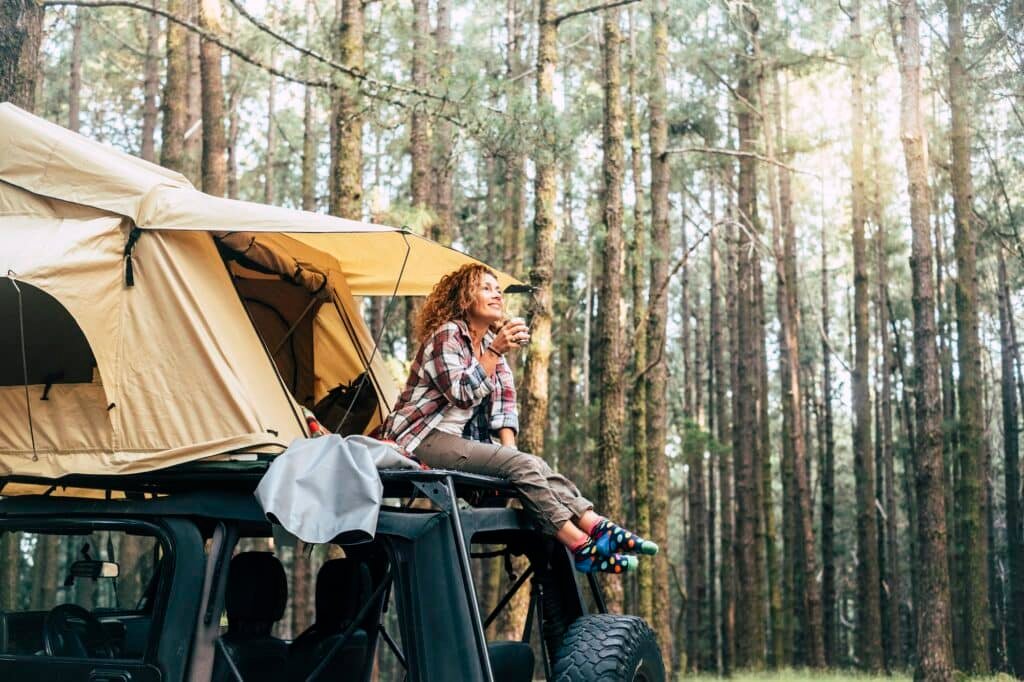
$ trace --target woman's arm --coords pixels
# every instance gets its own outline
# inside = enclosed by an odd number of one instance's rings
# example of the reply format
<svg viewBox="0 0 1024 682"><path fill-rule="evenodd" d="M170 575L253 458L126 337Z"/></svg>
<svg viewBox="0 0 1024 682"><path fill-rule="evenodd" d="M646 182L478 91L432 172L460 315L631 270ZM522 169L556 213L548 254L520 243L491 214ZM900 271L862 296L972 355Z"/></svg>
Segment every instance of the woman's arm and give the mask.
<svg viewBox="0 0 1024 682"><path fill-rule="evenodd" d="M513 377L507 361L503 358L498 363L494 376L494 389L491 395L492 401L490 419L490 426L492 433L497 433L503 445L515 446L515 438L519 428L519 424L517 408L517 397Z"/></svg>
<svg viewBox="0 0 1024 682"><path fill-rule="evenodd" d="M462 409L472 408L492 392L494 385L486 368L470 350L461 335L461 331L453 324L441 326L427 341L423 361L423 370L437 389L441 392L450 403Z"/></svg>
<svg viewBox="0 0 1024 682"><path fill-rule="evenodd" d="M497 434L501 445L508 447L515 448L516 446L516 432L511 428L505 427L498 430Z"/></svg>

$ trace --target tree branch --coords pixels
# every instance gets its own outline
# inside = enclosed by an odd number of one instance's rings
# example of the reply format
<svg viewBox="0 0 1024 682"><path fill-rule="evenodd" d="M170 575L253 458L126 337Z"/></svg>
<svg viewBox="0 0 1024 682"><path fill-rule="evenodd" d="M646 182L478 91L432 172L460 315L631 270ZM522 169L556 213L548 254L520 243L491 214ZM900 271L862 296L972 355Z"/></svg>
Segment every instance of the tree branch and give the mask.
<svg viewBox="0 0 1024 682"><path fill-rule="evenodd" d="M333 86L330 82L323 80L313 80L291 75L280 70L247 53L222 39L218 36L189 21L162 9L128 0L46 0L40 4L44 7L75 6L82 7L124 7L156 14L191 31L200 35L203 39L216 44L244 61L273 75L291 82L312 87L329 88Z"/></svg>
<svg viewBox="0 0 1024 682"><path fill-rule="evenodd" d="M683 148L673 148L665 150L664 154L689 153L698 153L717 154L729 156L751 158L780 167L795 173L811 176L817 178L822 178L819 174L813 172L800 169L789 165L777 159L769 157L753 152L720 148L698 147L685 147Z"/></svg>
<svg viewBox="0 0 1024 682"><path fill-rule="evenodd" d="M734 87L706 60L702 58L699 61L728 91L735 98L751 111L759 120L763 121L764 117L760 110L750 101L738 93Z"/></svg>
<svg viewBox="0 0 1024 682"><path fill-rule="evenodd" d="M348 66L337 62L308 48L299 45L276 31L267 24L261 21L248 12L238 0L228 0L240 15L261 31L296 51L335 70L345 74L365 84L376 88L390 90L404 94L432 100L446 104L452 101L445 95L439 95L412 87L377 79L368 75L358 68Z"/></svg>
<svg viewBox="0 0 1024 682"><path fill-rule="evenodd" d="M649 324L651 312L655 305L665 293L671 280L688 261L690 256L704 240L721 223L716 223L706 230L703 230L699 236L670 270L651 296L645 313L638 326L645 326ZM632 377L634 387L655 367L661 363L663 349L659 348L658 356L650 361L648 365Z"/></svg>
<svg viewBox="0 0 1024 682"><path fill-rule="evenodd" d="M557 27L563 22L569 19L586 14L598 12L606 9L610 9L638 2L640 0L614 0L614 1L588 7L563 14L556 17L549 22L553 24Z"/></svg>
<svg viewBox="0 0 1024 682"><path fill-rule="evenodd" d="M338 87L329 80L304 78L287 73L269 64L194 23L162 9L129 0L44 0L42 7L74 6L99 8L106 7L123 7L156 14L197 34L203 39L216 44L245 62L284 80L306 86L328 89ZM398 84L380 80L369 76L356 69L339 64L288 40L251 16L231 0L232 4L252 23L268 34L303 54L351 77L362 85L360 92L368 97L407 109L410 104L387 95L391 91L441 103L441 110L434 115L461 128L470 127L466 121L443 111L445 105L454 103L447 95L438 95ZM488 108L497 113L502 113L496 109Z"/></svg>

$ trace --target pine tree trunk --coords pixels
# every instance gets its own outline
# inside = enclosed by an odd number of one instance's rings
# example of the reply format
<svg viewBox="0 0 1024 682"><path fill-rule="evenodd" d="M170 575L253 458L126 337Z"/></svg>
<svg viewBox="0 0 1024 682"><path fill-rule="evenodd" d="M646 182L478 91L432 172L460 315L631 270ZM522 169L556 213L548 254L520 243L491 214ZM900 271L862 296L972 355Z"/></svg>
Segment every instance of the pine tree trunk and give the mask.
<svg viewBox="0 0 1024 682"><path fill-rule="evenodd" d="M298 542L295 547L292 562L292 591L293 597L291 606L292 610L292 619L291 623L293 638L305 631L312 624L314 611L312 600L314 583L312 569L308 547L303 542Z"/></svg>
<svg viewBox="0 0 1024 682"><path fill-rule="evenodd" d="M630 245L630 268L631 272L633 329L636 336L633 342L633 363L635 380L631 381L630 430L632 438L633 490L635 517L635 532L644 537L651 537L648 448L647 433L647 403L645 399L643 379L636 376L647 368L647 333L645 293L644 289L647 257L646 230L644 206L642 143L638 111L636 33L636 20L634 8L629 8L629 27L628 117L629 121L631 174L634 195L632 239ZM641 561L637 584L639 608L636 613L650 623L654 621L653 573L654 561Z"/></svg>
<svg viewBox="0 0 1024 682"><path fill-rule="evenodd" d="M759 307L756 303L757 257L753 240L760 230L757 218L756 193L756 161L750 156L742 156L739 162L738 198L737 207L743 228L740 232L736 260L737 298L735 322L738 349L737 382L734 386L734 438L737 520L737 612L743 615L736 622L736 669L764 669L767 641L763 614L767 613L763 566L759 559L758 543L764 544L758 528L762 525L760 460L758 456L760 436L757 398L760 392L759 353L764 329L758 329ZM742 72L736 90L741 101L736 114L740 150L753 154L756 147L757 129L754 113L744 103L754 101L759 75L756 70L748 68ZM753 56L757 25L756 19L749 9L743 9L744 22L748 30L747 57Z"/></svg>
<svg viewBox="0 0 1024 682"><path fill-rule="evenodd" d="M73 131L78 132L80 127L80 101L82 81L82 58L81 54L82 46L83 20L82 7L75 8L72 30L72 42L70 58L70 67L68 97L68 128Z"/></svg>
<svg viewBox="0 0 1024 682"><path fill-rule="evenodd" d="M429 117L422 107L415 107L411 115L409 144L411 157L412 173L410 184L411 200L414 208L423 211L429 210L431 191L430 143L431 133ZM429 0L413 0L414 13L412 67L412 80L414 87L423 88L428 84L430 66L427 58L431 52ZM344 133L339 130L339 136L344 137Z"/></svg>
<svg viewBox="0 0 1024 682"><path fill-rule="evenodd" d="M430 139L431 133L429 117L422 107L413 107L409 129L409 147L411 159L410 196L413 209L425 213L430 209L431 187ZM413 86L422 89L426 88L429 78L428 56L432 51L430 25L429 0L413 0L414 16L412 62L411 66ZM406 299L406 319L407 359L412 359L418 346L414 334L415 322L421 302L414 299Z"/></svg>
<svg viewBox="0 0 1024 682"><path fill-rule="evenodd" d="M186 165L185 159L184 136L188 121L187 98L188 58L186 29L175 23L168 21L166 39L166 73L161 104L162 114L161 149L160 164L169 169L183 173ZM175 16L187 16L188 0L168 0L168 11Z"/></svg>
<svg viewBox="0 0 1024 682"><path fill-rule="evenodd" d="M689 542L685 545L687 558L688 599L686 612L688 621L687 656L688 668L694 672L706 669L706 659L708 654L707 591L707 512L704 455L704 443L702 437L702 384L701 375L703 348L700 334L695 334L690 390L692 394L692 414L685 426L684 441L688 462L688 492ZM699 289L695 288L693 296L695 317L700 304ZM695 326L700 329L699 321Z"/></svg>
<svg viewBox="0 0 1024 682"><path fill-rule="evenodd" d="M1008 659L1012 670L1018 677L1024 676L1024 541L1021 523L1021 486L1019 453L1020 431L1019 409L1015 388L1013 344L1010 329L1010 318L1012 314L1005 259L1001 248L998 252L998 286L1001 356L1001 381L1006 513L1008 582L1010 586L1010 593L1006 633Z"/></svg>
<svg viewBox="0 0 1024 682"><path fill-rule="evenodd" d="M921 107L921 59L919 18L916 0L901 0L899 60L901 79L901 133L908 179L911 212L912 244L911 264L913 284L915 371L917 426L917 447L914 459L918 514L918 554L912 560L920 565L920 600L916 607L918 665L914 679L943 682L953 679L950 640L949 578L947 560L945 496L943 492L941 411L937 359L936 355L932 261L929 227L927 144Z"/></svg>
<svg viewBox="0 0 1024 682"><path fill-rule="evenodd" d="M605 239L602 257L602 279L598 320L598 334L600 341L600 395L598 459L600 463L597 485L597 496L601 510L611 518L621 518L623 511L620 489L620 457L624 419L624 392L622 372L622 331L618 308L622 299L623 245L623 213L622 190L624 178L624 118L620 92L621 82L621 38L619 26L620 10L608 9L603 16L604 114L602 178L604 187L603 218L605 229ZM614 577L608 581L608 607L614 612L621 612L623 597L622 580Z"/></svg>
<svg viewBox="0 0 1024 682"><path fill-rule="evenodd" d="M968 100L970 87L965 65L963 20L964 4L963 0L947 0L949 47L948 57L952 163L950 171L952 185L955 223L954 244L957 267L956 287L958 386L959 419L957 428L959 475L957 514L959 520L958 547L960 551L957 563L960 574L958 581L961 591L960 605L964 628L964 670L970 674L986 675L989 671L988 543L985 528L988 502L985 485L988 477L981 411L981 350L978 325L978 280L976 260L976 232L972 212L972 181L970 167L970 140Z"/></svg>
<svg viewBox="0 0 1024 682"><path fill-rule="evenodd" d="M229 84L228 105L227 165L227 190L229 198L237 199L239 195L238 156L238 144L240 132L240 117L238 111L238 101L240 97L238 79L238 60L231 54L229 60L229 71L228 80Z"/></svg>
<svg viewBox="0 0 1024 682"><path fill-rule="evenodd" d="M958 574L957 565L958 553L957 549L958 533L954 493L958 484L956 474L957 426L956 387L953 371L952 339L950 318L952 305L948 300L945 284L946 276L946 260L944 256L944 227L942 223L943 213L936 201L938 192L934 192L932 199L934 213L933 232L936 304L938 319L937 327L942 405L943 465L943 488L946 499L947 555L948 571L951 581ZM964 646L962 611L959 607L960 591L958 584L953 587L950 597L955 661L958 667L963 664Z"/></svg>
<svg viewBox="0 0 1024 682"><path fill-rule="evenodd" d="M200 58L202 89L202 188L204 192L217 196L225 196L227 173L226 162L226 142L224 126L224 91L221 67L221 48L213 42L203 40L200 46ZM199 0L199 22L202 27L215 34L222 33L221 7L219 0Z"/></svg>
<svg viewBox="0 0 1024 682"><path fill-rule="evenodd" d="M186 169L185 175L197 186L201 185L201 155L202 141L201 128L202 106L202 91L200 53L200 37L196 32L188 31L186 38L187 67L186 96L187 120L184 144ZM195 24L199 23L199 6L202 0L188 0L186 9L188 20Z"/></svg>
<svg viewBox="0 0 1024 682"><path fill-rule="evenodd" d="M863 155L864 135L864 104L863 69L860 59L853 62L851 105L852 149L851 160L852 186L852 222L854 269L855 354L852 381L854 427L853 436L857 508L857 597L858 609L857 632L857 655L860 667L871 672L884 670L879 593L880 582L877 531L874 455L871 442L872 414L869 383L870 363L870 336L867 251L865 236L866 211L865 174ZM861 44L861 9L858 1L851 4L851 40L856 47Z"/></svg>
<svg viewBox="0 0 1024 682"><path fill-rule="evenodd" d="M552 346L552 285L555 260L556 221L555 217L557 165L554 151L557 143L554 126L546 126L535 160L535 177L534 256L529 280L535 290L530 311L531 343L523 378L521 431L519 438L525 451L543 455L544 428L548 406L548 376ZM539 111L551 111L557 56L557 28L553 21L555 3L542 0L539 5L538 26L536 104Z"/></svg>
<svg viewBox="0 0 1024 682"><path fill-rule="evenodd" d="M346 79L335 89L333 154L334 158L332 193L329 210L331 214L359 221L363 216L362 156L363 122L360 99L355 81ZM361 70L364 66L364 3L360 0L340 0L340 16L337 48L339 61L347 66ZM421 170L419 165L414 165L414 184L417 180L416 171ZM422 20L417 18L417 31L421 28L420 24ZM420 204L415 199L415 190L420 188L414 186L414 204ZM416 48L417 54L424 48L420 45ZM416 69L416 59L422 59L414 56L414 72ZM428 199L420 197L424 205ZM418 129L413 135L417 140ZM413 164L424 162L420 159Z"/></svg>
<svg viewBox="0 0 1024 682"><path fill-rule="evenodd" d="M885 547L884 582L887 589L883 590L886 633L885 637L887 670L891 671L901 669L904 664L901 610L903 592L899 566L897 508L895 482L891 376L895 365L888 331L889 317L886 302L886 288L888 284L888 268L880 173L882 166L880 140L877 117L877 105L873 104L869 112L870 130L872 141L872 162L874 174L872 209L872 220L876 228L874 245L876 262L876 328L880 349L880 387L876 387L879 417L882 425L876 434L881 454L879 466L884 484L885 530ZM872 101L877 102L877 81L873 80Z"/></svg>
<svg viewBox="0 0 1024 682"><path fill-rule="evenodd" d="M456 233L454 198L454 174L457 161L454 146L455 139L453 123L438 118L435 124L432 165L433 188L436 217L431 234L432 238L444 244L450 244ZM444 83L450 78L454 59L451 43L452 0L438 0L436 10L436 25L434 36L436 62L433 69L438 80Z"/></svg>
<svg viewBox="0 0 1024 682"><path fill-rule="evenodd" d="M0 102L8 101L30 112L34 111L37 86L37 80L41 78L39 53L42 38L43 6L34 0L1 0L0 5Z"/></svg>
<svg viewBox="0 0 1024 682"><path fill-rule="evenodd" d="M155 162L155 136L158 114L157 100L159 89L159 39L160 21L158 15L150 13L147 19L147 41L144 71L144 90L143 121L141 135L140 157L147 161ZM152 5L155 9L158 4L157 0L153 0Z"/></svg>
<svg viewBox="0 0 1024 682"><path fill-rule="evenodd" d="M821 295L820 312L822 327L822 388L823 434L819 446L822 452L822 464L820 473L821 499L821 547L823 567L822 578L823 622L823 636L826 664L831 667L837 665L839 658L838 640L837 585L835 546L835 444L833 428L831 356L832 351L828 340L830 333L830 305L828 283L830 275L827 270L827 237L825 224L823 222L821 237Z"/></svg>
<svg viewBox="0 0 1024 682"><path fill-rule="evenodd" d="M728 408L726 403L728 386L728 369L726 365L724 351L726 342L724 338L720 297L721 284L720 259L716 224L709 235L710 271L709 310L711 334L711 363L714 380L716 456L719 462L718 495L721 545L719 575L720 607L721 618L720 639L721 673L726 676L732 672L735 614L734 591L732 582L733 570L733 514L731 453L728 449L729 434Z"/></svg>
<svg viewBox="0 0 1024 682"><path fill-rule="evenodd" d="M794 545L791 558L792 585L796 593L793 606L797 610L804 660L797 660L819 670L826 666L823 637L821 596L816 584L817 567L807 449L807 425L802 411L803 403L800 375L801 361L799 339L801 319L797 286L796 226L792 214L792 196L789 170L781 167L777 171L779 183L779 213L775 240L778 307L780 312L781 360L783 408L788 424L792 494L790 501L792 519L791 540ZM780 87L776 82L774 104L777 140L785 140ZM769 157L775 157L775 149L769 148ZM787 150L781 150L785 158L789 156ZM765 139L772 140L773 136L768 134Z"/></svg>
<svg viewBox="0 0 1024 682"><path fill-rule="evenodd" d="M721 670L720 649L720 613L717 587L719 555L717 542L719 503L718 498L721 475L718 443L715 435L720 416L720 400L715 383L716 367L711 346L715 340L712 335L711 308L712 303L709 299L707 327L699 326L698 333L701 338L702 349L700 353L707 370L707 379L704 387L706 391L706 446L708 474L707 527L708 567L707 580L708 602L705 662L706 670L717 673ZM715 232L718 221L716 214L716 175L710 174L707 179L709 235ZM709 266L708 279L709 295L714 288L711 282L712 274ZM712 240L709 244L709 262L714 244ZM706 341L707 345L706 351L702 348Z"/></svg>
<svg viewBox="0 0 1024 682"><path fill-rule="evenodd" d="M505 270L519 277L523 270L523 253L525 190L525 155L519 148L506 149L504 161L504 203L502 215L502 238L504 245L502 262ZM506 31L507 35L505 73L511 84L511 96L514 101L523 96L524 78L517 78L522 70L525 60L522 55L525 38L525 23L522 18L527 14L519 8L519 0L506 0ZM552 60L556 59L556 47L552 34L544 35L548 29L553 32L557 30L554 24L542 24L544 16L555 17L555 6L538 6L538 66L542 51L548 51ZM538 71L538 89L542 74Z"/></svg>
<svg viewBox="0 0 1024 682"><path fill-rule="evenodd" d="M664 357L667 332L668 298L661 288L668 276L668 259L671 249L669 226L669 162L665 152L668 138L666 81L668 76L667 0L653 0L651 14L651 72L648 104L650 121L649 136L651 178L651 241L648 298L647 361L652 365L645 382L645 400L647 407L648 464L650 480L648 489L651 495L651 538L662 547L668 547L668 498L669 474L666 454L668 365ZM656 596L653 603L654 617L653 623L661 648L666 670L672 670L671 601ZM653 595L668 595L670 588L668 558L658 557L654 562Z"/></svg>
<svg viewBox="0 0 1024 682"><path fill-rule="evenodd" d="M276 184L275 180L276 126L276 77L270 74L269 79L267 97L266 142L265 154L263 160L264 171L263 203L268 204L273 204L275 200ZM274 61L273 55L270 61Z"/></svg>
<svg viewBox="0 0 1024 682"><path fill-rule="evenodd" d="M303 133L301 171L301 193L302 209L306 211L316 211L316 169L317 161L314 113L314 89L307 85L304 90L303 109ZM306 38L308 44L311 39L315 17L315 6L312 0L306 0L305 5L306 27ZM311 73L311 62L307 59L304 63L304 74L308 77ZM300 563L298 556L295 560Z"/></svg>

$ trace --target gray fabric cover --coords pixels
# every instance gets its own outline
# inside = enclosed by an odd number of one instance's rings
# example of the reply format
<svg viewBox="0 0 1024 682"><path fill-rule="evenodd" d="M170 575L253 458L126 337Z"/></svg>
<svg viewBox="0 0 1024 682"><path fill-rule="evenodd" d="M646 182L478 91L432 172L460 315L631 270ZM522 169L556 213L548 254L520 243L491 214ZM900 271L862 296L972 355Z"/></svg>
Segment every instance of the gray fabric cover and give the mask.
<svg viewBox="0 0 1024 682"><path fill-rule="evenodd" d="M375 532L383 489L377 468L416 468L416 464L385 443L363 436L341 437L335 433L324 437L294 440L284 453L275 458L257 487L255 494L269 520L305 542L317 544L327 542L342 534L346 543L371 540Z"/></svg>

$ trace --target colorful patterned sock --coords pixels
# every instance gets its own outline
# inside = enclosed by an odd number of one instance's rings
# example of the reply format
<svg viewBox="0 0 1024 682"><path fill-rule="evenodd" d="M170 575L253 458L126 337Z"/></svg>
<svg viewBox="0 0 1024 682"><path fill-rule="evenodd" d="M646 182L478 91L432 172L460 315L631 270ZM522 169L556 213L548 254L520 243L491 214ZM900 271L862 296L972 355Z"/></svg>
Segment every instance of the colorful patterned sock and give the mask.
<svg viewBox="0 0 1024 682"><path fill-rule="evenodd" d="M646 540L635 534L621 527L607 519L603 519L591 528L590 535L602 556L609 557L619 552L634 554L655 555L659 549L656 543Z"/></svg>
<svg viewBox="0 0 1024 682"><path fill-rule="evenodd" d="M616 574L625 573L635 570L638 565L637 557L614 554L610 556L602 556L592 538L588 539L572 549L575 567L577 571L584 573L593 573L602 572Z"/></svg>

